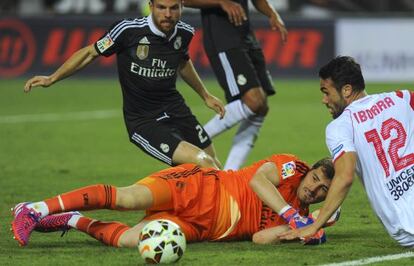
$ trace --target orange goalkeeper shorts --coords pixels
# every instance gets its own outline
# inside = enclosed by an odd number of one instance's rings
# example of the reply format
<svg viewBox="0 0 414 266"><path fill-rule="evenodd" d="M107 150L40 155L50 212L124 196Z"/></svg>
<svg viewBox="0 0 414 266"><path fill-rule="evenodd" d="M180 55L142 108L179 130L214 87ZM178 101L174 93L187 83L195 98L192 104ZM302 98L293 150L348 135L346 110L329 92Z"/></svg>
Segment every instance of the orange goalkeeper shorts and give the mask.
<svg viewBox="0 0 414 266"><path fill-rule="evenodd" d="M153 196L153 203L152 207L148 209L144 220L167 219L177 223L181 228L186 236L187 241L191 242L196 241L209 240L214 226L216 223L220 192L218 177L213 174L209 174L208 169L201 169L197 166L193 164L185 164L179 166L166 169L153 174L137 182L137 184L143 185L149 188Z"/></svg>

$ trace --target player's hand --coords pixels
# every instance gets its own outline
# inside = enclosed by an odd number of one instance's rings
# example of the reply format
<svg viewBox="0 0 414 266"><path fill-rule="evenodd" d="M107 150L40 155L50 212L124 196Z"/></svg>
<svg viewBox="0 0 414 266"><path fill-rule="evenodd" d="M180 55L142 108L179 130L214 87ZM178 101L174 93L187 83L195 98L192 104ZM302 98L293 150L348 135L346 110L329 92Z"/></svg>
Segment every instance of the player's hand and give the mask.
<svg viewBox="0 0 414 266"><path fill-rule="evenodd" d="M27 81L24 87L24 92L26 93L30 92L33 87L40 87L38 86L44 87L48 87L53 84L53 83L52 79L48 76L35 76Z"/></svg>
<svg viewBox="0 0 414 266"><path fill-rule="evenodd" d="M287 39L288 32L283 21L280 16L276 13L274 13L270 16L269 20L270 26L272 30L278 30L280 33L283 43L284 43L288 40Z"/></svg>
<svg viewBox="0 0 414 266"><path fill-rule="evenodd" d="M341 213L341 207L339 207L331 216L323 226L323 227L327 227L332 226L339 220ZM320 209L318 209L314 211L308 216L310 217L314 220L316 220L319 215L320 211Z"/></svg>
<svg viewBox="0 0 414 266"><path fill-rule="evenodd" d="M326 234L324 230L325 229L319 229L315 234L309 237L304 237L306 238L301 239L301 242L305 245L318 245L322 244L326 242Z"/></svg>
<svg viewBox="0 0 414 266"><path fill-rule="evenodd" d="M205 104L210 108L214 110L217 114L219 114L221 120L224 117L225 113L225 109L224 105L221 100L216 97L212 95L209 95L205 100Z"/></svg>
<svg viewBox="0 0 414 266"><path fill-rule="evenodd" d="M225 11L228 16L229 21L233 24L237 26L239 26L243 24L243 22L247 20L247 16L242 6L238 3L232 1L226 0L224 0L219 3L224 12Z"/></svg>

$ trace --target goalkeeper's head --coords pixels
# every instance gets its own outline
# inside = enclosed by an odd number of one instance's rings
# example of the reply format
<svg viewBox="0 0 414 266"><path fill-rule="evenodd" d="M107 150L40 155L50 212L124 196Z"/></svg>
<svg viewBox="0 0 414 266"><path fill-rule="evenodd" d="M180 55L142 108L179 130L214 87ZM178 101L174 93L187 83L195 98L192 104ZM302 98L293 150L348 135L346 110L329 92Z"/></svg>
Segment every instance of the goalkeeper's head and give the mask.
<svg viewBox="0 0 414 266"><path fill-rule="evenodd" d="M302 180L299 186L297 191L297 195L300 201L305 205L316 203L323 201L326 197L333 178L335 173L333 163L330 158L323 158L315 163Z"/></svg>

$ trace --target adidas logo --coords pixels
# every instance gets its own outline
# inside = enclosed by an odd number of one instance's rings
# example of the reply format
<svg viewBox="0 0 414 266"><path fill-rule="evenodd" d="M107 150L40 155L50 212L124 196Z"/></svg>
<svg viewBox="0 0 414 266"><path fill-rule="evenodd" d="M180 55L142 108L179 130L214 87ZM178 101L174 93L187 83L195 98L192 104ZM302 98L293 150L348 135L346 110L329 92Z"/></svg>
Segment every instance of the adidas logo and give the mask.
<svg viewBox="0 0 414 266"><path fill-rule="evenodd" d="M150 44L149 39L148 41L147 37L143 37L139 42L139 44L148 44L146 45Z"/></svg>

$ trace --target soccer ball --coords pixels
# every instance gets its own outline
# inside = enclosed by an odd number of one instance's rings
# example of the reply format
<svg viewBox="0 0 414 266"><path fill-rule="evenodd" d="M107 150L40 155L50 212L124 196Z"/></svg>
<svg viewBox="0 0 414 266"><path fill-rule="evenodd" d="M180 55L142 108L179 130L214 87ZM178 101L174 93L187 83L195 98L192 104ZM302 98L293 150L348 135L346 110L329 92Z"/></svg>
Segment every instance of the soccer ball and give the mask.
<svg viewBox="0 0 414 266"><path fill-rule="evenodd" d="M148 263L154 264L161 263L172 263L178 261L183 255L186 248L186 240L184 235L179 226L174 222L167 220L154 220L144 226L139 237L138 249L143 259Z"/></svg>

